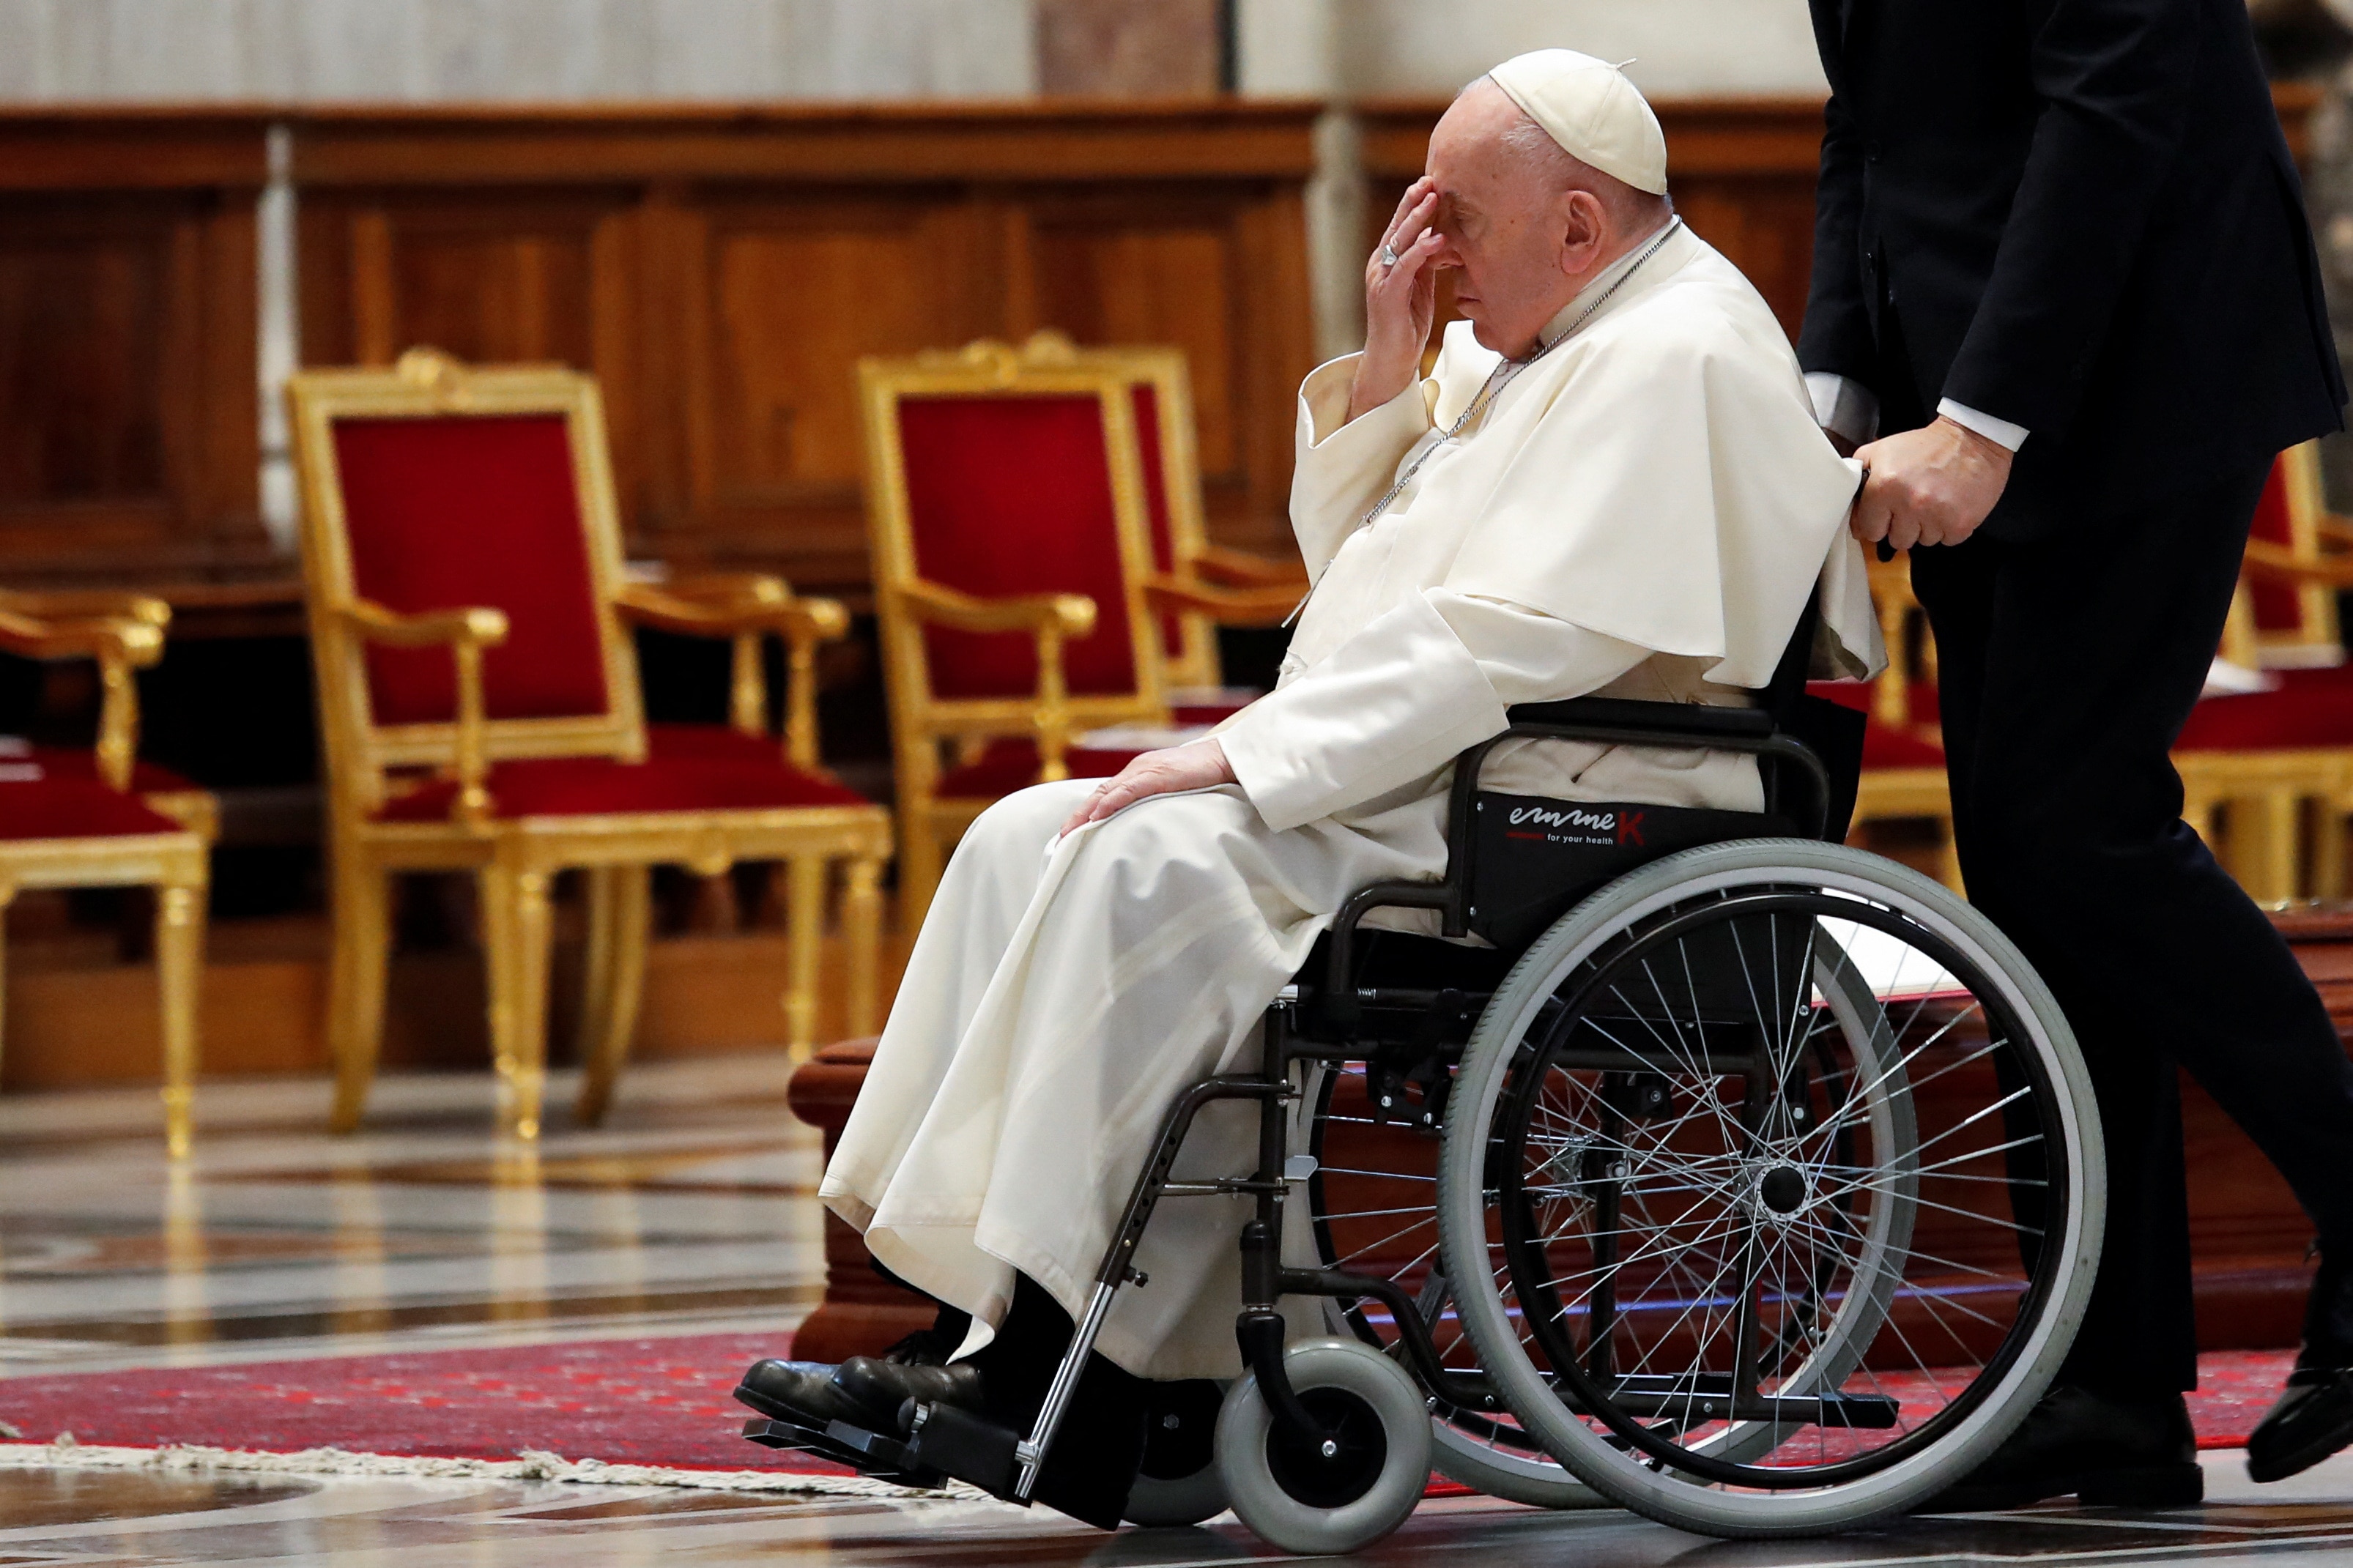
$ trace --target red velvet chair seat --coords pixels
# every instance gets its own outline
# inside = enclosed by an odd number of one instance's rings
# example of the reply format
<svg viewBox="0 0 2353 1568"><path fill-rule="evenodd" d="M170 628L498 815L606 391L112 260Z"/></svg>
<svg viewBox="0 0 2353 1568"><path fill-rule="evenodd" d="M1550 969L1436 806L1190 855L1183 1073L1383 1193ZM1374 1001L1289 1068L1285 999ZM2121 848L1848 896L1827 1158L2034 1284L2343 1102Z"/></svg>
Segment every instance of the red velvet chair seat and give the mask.
<svg viewBox="0 0 2353 1568"><path fill-rule="evenodd" d="M647 729L649 759L656 761L778 763L784 755L781 741L768 736L746 734L723 724L649 724Z"/></svg>
<svg viewBox="0 0 2353 1568"><path fill-rule="evenodd" d="M2260 751L2353 746L2353 682L2335 670L2286 671L2284 684L2277 690L2207 699L2196 704L2175 749L2185 751Z"/></svg>
<svg viewBox="0 0 2353 1568"><path fill-rule="evenodd" d="M46 777L94 780L98 778L97 758L94 750L34 746L26 757L0 757L0 765L28 762L38 765ZM172 770L142 760L134 763L129 789L138 795L190 793L203 787Z"/></svg>
<svg viewBox="0 0 2353 1568"><path fill-rule="evenodd" d="M488 781L496 817L504 818L634 813L673 813L867 805L865 798L843 785L790 767L771 755L760 760L654 758L639 764L602 758L562 758L512 761L493 766ZM449 816L457 786L453 781L436 780L382 805L375 819L385 822L442 821Z"/></svg>
<svg viewBox="0 0 2353 1568"><path fill-rule="evenodd" d="M1947 759L1943 746L1925 737L1884 725L1874 717L1867 720L1861 766L1867 772L1945 768ZM1857 711L1869 712L1873 688L1860 682L1810 682L1810 693ZM1922 711L1920 694L1915 689L1913 700L1915 712ZM1934 688L1928 688L1931 703Z"/></svg>
<svg viewBox="0 0 2353 1568"><path fill-rule="evenodd" d="M1035 742L1025 738L1008 738L993 741L980 757L972 763L947 771L939 782L936 792L940 798L996 799L1039 782L1040 760ZM1066 751L1065 760L1071 776L1082 778L1111 777L1143 752L1128 750L1102 750L1074 746Z"/></svg>
<svg viewBox="0 0 2353 1568"><path fill-rule="evenodd" d="M146 805L137 794L116 792L93 779L50 775L36 780L0 782L0 840L92 837L184 832L183 825Z"/></svg>

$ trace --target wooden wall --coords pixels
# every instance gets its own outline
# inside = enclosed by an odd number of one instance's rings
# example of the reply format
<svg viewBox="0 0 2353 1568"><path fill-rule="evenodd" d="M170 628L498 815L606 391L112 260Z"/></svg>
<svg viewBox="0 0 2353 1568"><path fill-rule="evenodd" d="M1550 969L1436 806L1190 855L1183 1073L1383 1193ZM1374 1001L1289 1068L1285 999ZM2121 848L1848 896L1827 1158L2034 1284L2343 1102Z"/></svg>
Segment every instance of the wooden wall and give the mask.
<svg viewBox="0 0 2353 1568"><path fill-rule="evenodd" d="M1314 360L1302 190L1314 169L1314 103L1205 100L1143 105L1081 102L934 108L654 109L0 113L0 572L16 580L113 567L167 580L247 559L257 543L254 213L272 120L292 133L302 359L311 363L381 363L420 342L475 359L555 359L605 378L632 549L676 560L774 566L813 586L855 586L866 575L851 370L857 358L1060 327L1083 342L1174 342L1192 356L1212 528L1239 544L1282 541L1293 391Z"/></svg>
<svg viewBox="0 0 2353 1568"><path fill-rule="evenodd" d="M1822 131L1821 106L1816 100L1778 99L1661 101L1656 107L1670 149L1670 182L1676 206L1694 230L1720 250L1754 282L1794 340L1801 322L1810 276L1814 195ZM1379 240L1403 192L1423 171L1429 136L1449 102L1441 99L1375 100L1362 105L1367 251ZM2281 84L2274 94L2296 156L2304 157L2319 92L2307 84Z"/></svg>
<svg viewBox="0 0 2353 1568"><path fill-rule="evenodd" d="M637 549L673 559L767 563L810 585L855 584L866 574L853 372L856 359L1060 327L1083 342L1175 342L1190 353L1213 527L1240 542L1277 538L1289 477L1290 397L1312 361L1302 190L1313 165L1313 105L935 110L317 115L296 122L303 357L311 363L379 363L420 342L473 359L555 359L597 371L607 385L626 512Z"/></svg>
<svg viewBox="0 0 2353 1568"><path fill-rule="evenodd" d="M259 519L257 474L255 209L265 172L264 123L254 116L53 111L0 117L0 581L62 570L118 571L130 564L181 571L259 555L266 544Z"/></svg>

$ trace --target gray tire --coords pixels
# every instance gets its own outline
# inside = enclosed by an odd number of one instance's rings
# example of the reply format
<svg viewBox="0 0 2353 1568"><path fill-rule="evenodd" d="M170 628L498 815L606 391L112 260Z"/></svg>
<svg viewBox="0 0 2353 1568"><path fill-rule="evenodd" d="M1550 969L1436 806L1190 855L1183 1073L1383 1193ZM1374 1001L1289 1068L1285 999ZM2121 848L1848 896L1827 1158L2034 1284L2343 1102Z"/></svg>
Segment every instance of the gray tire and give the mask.
<svg viewBox="0 0 2353 1568"><path fill-rule="evenodd" d="M1569 1471L1626 1507L1682 1529L1726 1537L1801 1536L1852 1527L1916 1503L1963 1477L2008 1436L2043 1392L2068 1350L2092 1287L2105 1213L2105 1178L2096 1111L2073 1036L2052 996L2014 946L1981 915L1937 884L1880 857L1809 840L1753 840L1709 847L1669 857L1620 879L1564 917L1523 956L1482 1016L1455 1083L1436 1190L1441 1238L1451 1278L1489 1279L1488 1145L1515 1055L1544 1007L1578 967L1640 921L1690 900L1771 886L1800 886L1876 906L1935 938L1986 977L2026 1037L2020 1044L2046 1073L2062 1133L2052 1173L2067 1184L2063 1228L2051 1236L2052 1274L2039 1310L2019 1329L2014 1350L1939 1439L1867 1474L1810 1489L1768 1490L1702 1484L1671 1468L1643 1462L1563 1401L1532 1355L1498 1290L1464 1291L1455 1305L1482 1364L1524 1426ZM1852 1364L1885 1312L1894 1280L1859 1281L1844 1321L1809 1374L1828 1388ZM1873 1029L1868 996L1841 998L1844 982L1818 971L1815 983L1851 1035ZM1900 1195L1894 1227L1873 1245L1903 1248L1914 1170L1900 1165L1882 1178ZM1890 1079L1885 1134L1898 1142L1909 1121L1908 1089ZM1725 1447L1744 1448L1741 1428L1731 1428Z"/></svg>
<svg viewBox="0 0 2353 1568"><path fill-rule="evenodd" d="M1391 1532L1419 1505L1430 1470L1430 1425L1423 1395L1410 1376L1377 1352L1354 1340L1319 1339L1296 1342L1285 1351L1285 1373L1304 1402L1328 1419L1345 1411L1355 1462L1326 1477L1283 1450L1273 1415L1253 1376L1242 1376L1229 1387L1219 1417L1216 1468L1236 1515L1261 1538L1284 1551L1306 1555L1342 1554L1360 1550Z"/></svg>

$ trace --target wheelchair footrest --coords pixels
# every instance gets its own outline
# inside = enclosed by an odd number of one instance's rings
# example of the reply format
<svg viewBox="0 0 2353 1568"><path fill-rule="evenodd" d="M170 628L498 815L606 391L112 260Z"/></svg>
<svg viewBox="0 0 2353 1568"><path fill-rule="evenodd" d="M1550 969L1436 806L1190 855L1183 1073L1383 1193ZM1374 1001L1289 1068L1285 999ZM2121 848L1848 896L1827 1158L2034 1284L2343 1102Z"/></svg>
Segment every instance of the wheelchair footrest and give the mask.
<svg viewBox="0 0 2353 1568"><path fill-rule="evenodd" d="M914 1462L965 1481L1006 1500L1024 1501L1014 1496L1018 1469L1018 1448L1021 1435L964 1410L943 1405L925 1405L914 1411L914 1428L905 1443L905 1453Z"/></svg>
<svg viewBox="0 0 2353 1568"><path fill-rule="evenodd" d="M871 1477L917 1488L937 1487L943 1475L913 1460L900 1440L834 1421L823 1429L787 1421L756 1417L746 1421L742 1434L746 1439L770 1448L803 1451Z"/></svg>

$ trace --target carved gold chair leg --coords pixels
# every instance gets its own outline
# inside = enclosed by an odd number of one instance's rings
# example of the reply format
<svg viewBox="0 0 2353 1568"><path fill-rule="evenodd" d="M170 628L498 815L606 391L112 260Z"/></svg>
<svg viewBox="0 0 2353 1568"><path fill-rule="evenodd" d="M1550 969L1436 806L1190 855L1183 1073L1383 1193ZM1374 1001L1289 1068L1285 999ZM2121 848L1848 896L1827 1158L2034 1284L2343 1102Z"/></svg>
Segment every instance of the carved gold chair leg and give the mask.
<svg viewBox="0 0 2353 1568"><path fill-rule="evenodd" d="M11 882L0 879L0 1067L5 1067L6 1002L6 916L16 896L16 888Z"/></svg>
<svg viewBox="0 0 2353 1568"><path fill-rule="evenodd" d="M818 1001L819 963L825 923L829 863L822 855L802 855L786 860L788 967L784 1005L787 1019L787 1045L797 1058L807 1056L814 1045Z"/></svg>
<svg viewBox="0 0 2353 1568"><path fill-rule="evenodd" d="M336 1132L349 1133L359 1126L379 1058L390 943L390 878L375 866L337 867L332 888L333 916L328 1005L329 1047L338 1079L330 1127Z"/></svg>
<svg viewBox="0 0 2353 1568"><path fill-rule="evenodd" d="M200 873L165 885L157 889L155 936L164 1068L162 1095L165 1110L167 1152L173 1160L185 1159L192 1150L193 1102L200 1050L200 1016L206 912L206 884Z"/></svg>
<svg viewBox="0 0 2353 1568"><path fill-rule="evenodd" d="M2242 809L2235 813L2232 837L2238 841L2239 875L2248 893L2259 902L2276 903L2296 897L2301 795L2291 785L2274 784L2238 803Z"/></svg>
<svg viewBox="0 0 2353 1568"><path fill-rule="evenodd" d="M919 930L943 874L944 860L938 826L931 820L925 803L919 803L901 815L899 840L899 890L901 928L911 936Z"/></svg>
<svg viewBox="0 0 2353 1568"><path fill-rule="evenodd" d="M2339 790L2334 790L2314 802L2313 855L2314 858L2314 897L2334 901L2345 897L2348 844L2345 804Z"/></svg>
<svg viewBox="0 0 2353 1568"><path fill-rule="evenodd" d="M878 1007L881 906L880 881L883 862L880 857L860 857L849 862L843 908L843 932L848 952L847 1029L852 1038L872 1035L881 1026Z"/></svg>
<svg viewBox="0 0 2353 1568"><path fill-rule="evenodd" d="M539 1137L544 1092L551 914L550 875L535 866L501 868L495 879L502 913L495 923L502 958L491 970L495 993L490 1005L495 1055L501 1069L501 1119L505 1131L528 1142Z"/></svg>
<svg viewBox="0 0 2353 1568"><path fill-rule="evenodd" d="M650 916L649 870L642 866L602 868L591 873L592 933L601 924L606 946L603 988L590 993L583 1023L581 1060L584 1072L575 1111L583 1125L597 1125L607 1112L619 1072L630 1050L641 1000Z"/></svg>
<svg viewBox="0 0 2353 1568"><path fill-rule="evenodd" d="M1937 878L1943 885L1957 894L1966 896L1953 820L1948 815L1936 820L1942 836L1936 858Z"/></svg>
<svg viewBox="0 0 2353 1568"><path fill-rule="evenodd" d="M614 877L620 868L593 866L583 872L586 921L580 1011L575 1043L575 1058L585 1065L600 1052L609 1012L608 1003L612 981L615 900Z"/></svg>

